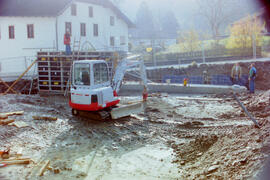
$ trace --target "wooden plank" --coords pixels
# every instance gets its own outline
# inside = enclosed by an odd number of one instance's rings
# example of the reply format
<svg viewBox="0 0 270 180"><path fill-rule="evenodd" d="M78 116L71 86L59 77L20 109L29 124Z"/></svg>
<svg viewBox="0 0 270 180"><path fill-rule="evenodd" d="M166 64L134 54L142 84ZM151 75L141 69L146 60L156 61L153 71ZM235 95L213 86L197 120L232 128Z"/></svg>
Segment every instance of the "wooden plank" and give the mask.
<svg viewBox="0 0 270 180"><path fill-rule="evenodd" d="M132 101L126 103L128 104L132 104L144 102L141 100L137 100L139 101Z"/></svg>
<svg viewBox="0 0 270 180"><path fill-rule="evenodd" d="M10 123L12 123L16 120L12 119L8 119L6 120L2 120L0 121L0 125L6 125Z"/></svg>
<svg viewBox="0 0 270 180"><path fill-rule="evenodd" d="M19 115L23 115L24 113L24 111L17 111L15 112L10 112L4 113L0 113L0 117L1 115L6 116Z"/></svg>
<svg viewBox="0 0 270 180"><path fill-rule="evenodd" d="M14 126L18 128L28 127L29 125L26 123L22 121L17 121L9 124L10 126Z"/></svg>
<svg viewBox="0 0 270 180"><path fill-rule="evenodd" d="M31 117L35 120L44 120L55 121L59 118L56 117L52 117L40 116L39 116L33 116Z"/></svg>
<svg viewBox="0 0 270 180"><path fill-rule="evenodd" d="M0 120L3 119L7 119L8 117L9 116L5 115L0 114Z"/></svg>
<svg viewBox="0 0 270 180"><path fill-rule="evenodd" d="M32 159L26 159L22 160L15 160L9 161L3 160L5 161L0 161L1 164L11 165L20 164L29 164L31 160Z"/></svg>
<svg viewBox="0 0 270 180"><path fill-rule="evenodd" d="M29 158L8 158L10 159L6 159L2 161L8 162L20 160L21 161L32 160ZM2 164L1 160L0 161Z"/></svg>
<svg viewBox="0 0 270 180"><path fill-rule="evenodd" d="M45 171L48 167L50 163L50 160L46 160L41 168L39 172L39 176L43 176L43 175Z"/></svg>

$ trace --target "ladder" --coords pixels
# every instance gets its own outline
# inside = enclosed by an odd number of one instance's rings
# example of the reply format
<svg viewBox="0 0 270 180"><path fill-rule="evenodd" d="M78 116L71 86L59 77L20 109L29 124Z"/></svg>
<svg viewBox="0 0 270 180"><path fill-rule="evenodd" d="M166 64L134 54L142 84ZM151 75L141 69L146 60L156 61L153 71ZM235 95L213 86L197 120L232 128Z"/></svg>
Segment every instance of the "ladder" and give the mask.
<svg viewBox="0 0 270 180"><path fill-rule="evenodd" d="M76 40L76 38L74 38L73 46L72 57L72 61L77 60L78 60L78 58L80 54L80 50L81 40L81 35L79 40Z"/></svg>
<svg viewBox="0 0 270 180"><path fill-rule="evenodd" d="M80 51L81 39L81 35L79 39L80 40L76 40L76 38L74 38L73 47L71 63L74 61L74 60L78 60L78 59L80 56ZM66 97L68 94L68 92L70 88L71 83L72 69L72 64L71 64L70 69L69 76L65 91L64 96Z"/></svg>

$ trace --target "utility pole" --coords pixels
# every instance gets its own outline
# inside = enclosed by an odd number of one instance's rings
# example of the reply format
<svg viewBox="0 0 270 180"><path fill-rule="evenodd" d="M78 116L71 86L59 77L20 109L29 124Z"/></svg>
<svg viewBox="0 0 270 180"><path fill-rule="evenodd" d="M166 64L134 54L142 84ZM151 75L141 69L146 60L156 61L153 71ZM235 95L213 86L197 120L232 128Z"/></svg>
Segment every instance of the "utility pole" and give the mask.
<svg viewBox="0 0 270 180"><path fill-rule="evenodd" d="M152 47L152 58L155 68L157 65L155 53L156 53L155 47L155 43L156 33L157 32L153 31L151 43Z"/></svg>
<svg viewBox="0 0 270 180"><path fill-rule="evenodd" d="M256 59L256 38L254 33L253 32L252 37L253 51L253 59Z"/></svg>
<svg viewBox="0 0 270 180"><path fill-rule="evenodd" d="M152 49L153 57L154 66L156 67L157 66L155 52L156 54L155 49L155 39L153 39Z"/></svg>
<svg viewBox="0 0 270 180"><path fill-rule="evenodd" d="M202 53L203 63L205 63L205 55L204 42L202 40Z"/></svg>

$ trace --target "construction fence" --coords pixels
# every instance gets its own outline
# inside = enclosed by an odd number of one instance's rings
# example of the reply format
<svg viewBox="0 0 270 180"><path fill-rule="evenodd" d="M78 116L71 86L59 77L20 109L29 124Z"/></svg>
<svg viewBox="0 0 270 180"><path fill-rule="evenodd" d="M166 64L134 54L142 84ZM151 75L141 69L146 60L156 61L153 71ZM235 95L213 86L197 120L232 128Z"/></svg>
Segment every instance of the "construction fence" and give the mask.
<svg viewBox="0 0 270 180"><path fill-rule="evenodd" d="M156 44L153 45L153 51L142 54L144 58L146 66L160 66L171 65L190 64L193 62L199 63L216 62L231 61L235 60L252 59L266 57L270 57L270 34L262 34L258 37L244 36L229 37L231 36L225 35L221 38L217 40L200 40L189 42L181 42L181 41L176 44L169 46L160 51L155 50Z"/></svg>

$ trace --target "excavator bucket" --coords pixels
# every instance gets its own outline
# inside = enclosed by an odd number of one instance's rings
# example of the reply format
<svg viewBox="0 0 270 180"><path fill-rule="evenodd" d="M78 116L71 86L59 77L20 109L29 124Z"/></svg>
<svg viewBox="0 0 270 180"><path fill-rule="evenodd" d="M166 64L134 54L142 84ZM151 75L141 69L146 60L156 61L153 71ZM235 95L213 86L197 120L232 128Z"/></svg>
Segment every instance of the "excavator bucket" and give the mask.
<svg viewBox="0 0 270 180"><path fill-rule="evenodd" d="M138 103L129 105L125 105L115 108L112 109L110 113L111 113L111 118L114 119L118 119L124 117L130 116L131 114L135 114L143 112L143 102Z"/></svg>

